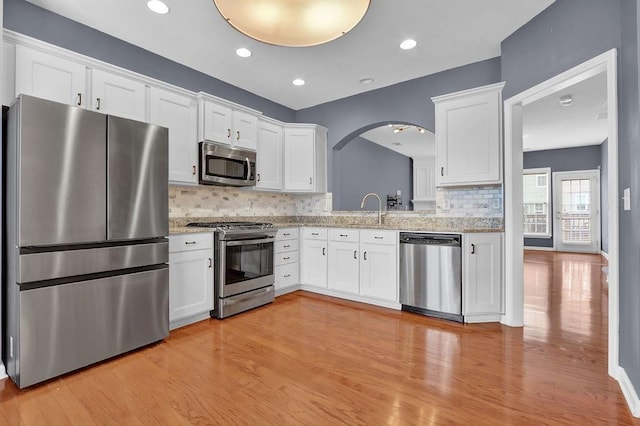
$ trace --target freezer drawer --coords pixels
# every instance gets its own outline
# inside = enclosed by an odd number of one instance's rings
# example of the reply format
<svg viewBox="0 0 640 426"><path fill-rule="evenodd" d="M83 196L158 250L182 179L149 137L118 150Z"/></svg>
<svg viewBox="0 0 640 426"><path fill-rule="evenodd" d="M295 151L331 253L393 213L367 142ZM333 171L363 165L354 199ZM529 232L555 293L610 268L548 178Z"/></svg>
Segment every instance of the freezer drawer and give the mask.
<svg viewBox="0 0 640 426"><path fill-rule="evenodd" d="M168 267L160 269L131 274L23 291L19 292L19 327L14 328L10 337L13 341L10 349L15 352L9 356L15 364L15 368L9 368L9 373L20 389L168 337L169 327L168 310L169 278Z"/></svg>

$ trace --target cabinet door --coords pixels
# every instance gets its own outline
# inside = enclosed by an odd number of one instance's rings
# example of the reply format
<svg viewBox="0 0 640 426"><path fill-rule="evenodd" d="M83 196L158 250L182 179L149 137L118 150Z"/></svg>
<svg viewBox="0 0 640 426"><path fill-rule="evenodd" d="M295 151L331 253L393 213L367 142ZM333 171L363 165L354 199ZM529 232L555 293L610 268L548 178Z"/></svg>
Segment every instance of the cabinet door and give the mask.
<svg viewBox="0 0 640 426"><path fill-rule="evenodd" d="M93 70L92 75L92 108L103 113L136 120L141 121L146 121L146 105L145 86L143 83L110 73L99 70Z"/></svg>
<svg viewBox="0 0 640 426"><path fill-rule="evenodd" d="M195 98L159 88L151 87L150 92L150 122L165 127L169 128L169 180L173 182L198 183L197 170L197 137L196 133L197 113L197 103Z"/></svg>
<svg viewBox="0 0 640 426"><path fill-rule="evenodd" d="M501 183L500 167L501 161L501 91L497 89L470 94L466 94L441 101L436 104L436 140L437 162L436 178L438 186L491 183Z"/></svg>
<svg viewBox="0 0 640 426"><path fill-rule="evenodd" d="M362 295L390 301L397 301L398 284L397 261L397 245L366 244L360 244L361 255L360 266L360 294Z"/></svg>
<svg viewBox="0 0 640 426"><path fill-rule="evenodd" d="M313 177L315 173L314 146L314 133L313 129L307 129L285 128L284 133L284 150L285 154L284 171L285 174L284 189L292 191L313 191L314 187Z"/></svg>
<svg viewBox="0 0 640 426"><path fill-rule="evenodd" d="M501 252L501 234L495 233L479 234L467 234L464 239L465 243L462 254L465 258L464 266L463 299L463 315L478 314L500 314L502 305Z"/></svg>
<svg viewBox="0 0 640 426"><path fill-rule="evenodd" d="M355 294L359 293L359 244L350 242L339 242L329 241L328 288Z"/></svg>
<svg viewBox="0 0 640 426"><path fill-rule="evenodd" d="M327 242L320 240L303 240L302 244L301 259L301 283L326 288L327 286Z"/></svg>
<svg viewBox="0 0 640 426"><path fill-rule="evenodd" d="M213 281L212 250L194 250L174 253L169 254L170 274L169 319L172 321L209 311L213 309Z"/></svg>
<svg viewBox="0 0 640 426"><path fill-rule="evenodd" d="M240 111L234 111L232 116L233 118L233 132L232 137L234 146L236 146L252 150L257 150L257 136L258 120L256 116Z"/></svg>
<svg viewBox="0 0 640 426"><path fill-rule="evenodd" d="M22 93L70 105L86 106L86 66L20 45L16 45L16 79L15 84L16 96Z"/></svg>
<svg viewBox="0 0 640 426"><path fill-rule="evenodd" d="M205 100L204 107L204 133L205 139L214 142L227 144L231 144L232 120L233 111L229 108L225 106L211 102Z"/></svg>
<svg viewBox="0 0 640 426"><path fill-rule="evenodd" d="M265 122L260 122L258 129L257 158L256 165L257 169L256 188L263 189L278 190L282 190L282 177L283 173L282 160L283 134L282 127L277 125Z"/></svg>

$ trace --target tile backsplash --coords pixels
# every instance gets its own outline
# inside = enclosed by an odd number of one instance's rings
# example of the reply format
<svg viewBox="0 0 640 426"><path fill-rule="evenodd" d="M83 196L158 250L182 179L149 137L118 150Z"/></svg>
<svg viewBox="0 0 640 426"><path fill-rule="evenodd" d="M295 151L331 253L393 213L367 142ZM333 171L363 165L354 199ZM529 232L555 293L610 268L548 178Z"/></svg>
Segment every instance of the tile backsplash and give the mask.
<svg viewBox="0 0 640 426"><path fill-rule="evenodd" d="M308 216L328 216L346 214L346 212L331 212L332 194L287 194L218 186L191 186L169 185L169 213L171 218L192 217ZM436 195L436 209L435 216L446 217L475 217L494 218L503 217L502 186L483 186L481 187L447 188L438 188ZM435 215L432 211L426 215ZM357 212L361 214L368 214L364 212Z"/></svg>

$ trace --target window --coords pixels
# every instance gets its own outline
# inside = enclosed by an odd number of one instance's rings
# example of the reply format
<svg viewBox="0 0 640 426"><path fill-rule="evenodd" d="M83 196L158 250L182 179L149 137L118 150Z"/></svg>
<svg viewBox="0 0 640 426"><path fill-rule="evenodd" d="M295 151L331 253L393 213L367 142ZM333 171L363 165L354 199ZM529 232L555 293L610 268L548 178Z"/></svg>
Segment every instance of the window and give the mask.
<svg viewBox="0 0 640 426"><path fill-rule="evenodd" d="M525 169L523 173L523 198L524 204L523 208L524 232L524 237L545 238L551 238L550 213L550 195L551 189L549 184L551 171L548 167L542 169Z"/></svg>

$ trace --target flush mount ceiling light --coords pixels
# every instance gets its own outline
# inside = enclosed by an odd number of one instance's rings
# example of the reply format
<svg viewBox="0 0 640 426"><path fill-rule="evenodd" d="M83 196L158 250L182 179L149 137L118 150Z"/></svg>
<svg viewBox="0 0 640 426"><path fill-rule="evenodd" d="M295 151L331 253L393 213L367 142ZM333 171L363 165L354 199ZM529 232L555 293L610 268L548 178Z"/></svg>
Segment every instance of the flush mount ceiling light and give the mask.
<svg viewBox="0 0 640 426"><path fill-rule="evenodd" d="M425 133L424 129L420 127L409 125L394 125L390 124L387 126L392 127L393 133L397 134L404 131L408 129L414 128L419 133Z"/></svg>
<svg viewBox="0 0 640 426"><path fill-rule="evenodd" d="M371 0L213 0L216 7L225 20L237 30L250 37L269 44L292 47L303 47L319 45L336 39L350 31L361 21L368 9Z"/></svg>
<svg viewBox="0 0 640 426"><path fill-rule="evenodd" d="M572 105L573 103L573 96L569 94L570 95L565 95L559 98L559 104L564 107L567 107Z"/></svg>
<svg viewBox="0 0 640 426"><path fill-rule="evenodd" d="M159 14L167 14L170 10L168 6L166 4L159 0L149 0L147 3L147 7L152 11Z"/></svg>
<svg viewBox="0 0 640 426"><path fill-rule="evenodd" d="M296 86L302 86L306 84L305 80L299 78L294 80L293 80L292 84Z"/></svg>
<svg viewBox="0 0 640 426"><path fill-rule="evenodd" d="M369 77L367 78L363 78L358 81L362 84L369 84L373 82L374 80L374 79Z"/></svg>

